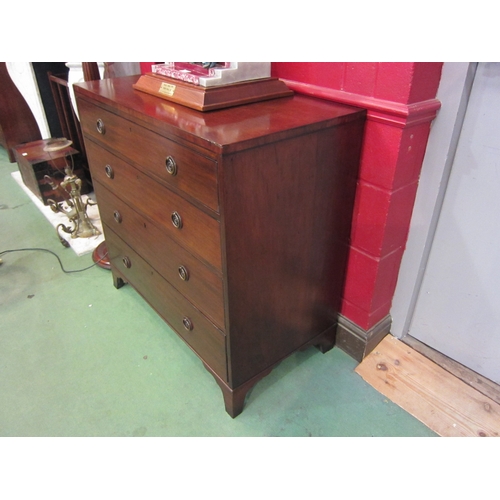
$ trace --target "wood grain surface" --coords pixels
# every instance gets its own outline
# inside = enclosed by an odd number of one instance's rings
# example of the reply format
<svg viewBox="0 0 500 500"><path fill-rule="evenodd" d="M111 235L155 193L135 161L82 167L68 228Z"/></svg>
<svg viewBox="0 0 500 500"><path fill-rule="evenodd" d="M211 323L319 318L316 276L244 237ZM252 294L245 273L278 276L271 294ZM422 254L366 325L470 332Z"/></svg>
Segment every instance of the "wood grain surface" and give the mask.
<svg viewBox="0 0 500 500"><path fill-rule="evenodd" d="M474 389L407 345L389 334L355 370L364 380L385 396L436 432L439 436L457 437L500 436L500 405Z"/></svg>

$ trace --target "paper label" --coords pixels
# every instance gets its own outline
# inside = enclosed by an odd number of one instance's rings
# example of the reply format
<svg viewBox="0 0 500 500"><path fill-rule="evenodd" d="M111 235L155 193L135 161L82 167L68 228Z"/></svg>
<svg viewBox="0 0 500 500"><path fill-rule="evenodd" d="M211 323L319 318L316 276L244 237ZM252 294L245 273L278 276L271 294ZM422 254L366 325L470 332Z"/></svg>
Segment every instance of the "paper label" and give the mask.
<svg viewBox="0 0 500 500"><path fill-rule="evenodd" d="M163 82L160 87L159 92L160 93L169 96L173 96L174 92L175 92L176 86L165 82Z"/></svg>

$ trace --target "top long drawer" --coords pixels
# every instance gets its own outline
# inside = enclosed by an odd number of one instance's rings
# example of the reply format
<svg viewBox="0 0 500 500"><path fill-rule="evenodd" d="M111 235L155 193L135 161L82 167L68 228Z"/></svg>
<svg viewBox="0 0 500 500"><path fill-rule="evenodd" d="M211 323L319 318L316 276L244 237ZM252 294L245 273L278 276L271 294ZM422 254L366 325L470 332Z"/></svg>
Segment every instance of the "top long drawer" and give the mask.
<svg viewBox="0 0 500 500"><path fill-rule="evenodd" d="M217 186L217 162L171 140L119 116L107 111L84 100L79 100L78 106L83 132L103 145L121 153L138 168L194 198L218 213L219 209Z"/></svg>

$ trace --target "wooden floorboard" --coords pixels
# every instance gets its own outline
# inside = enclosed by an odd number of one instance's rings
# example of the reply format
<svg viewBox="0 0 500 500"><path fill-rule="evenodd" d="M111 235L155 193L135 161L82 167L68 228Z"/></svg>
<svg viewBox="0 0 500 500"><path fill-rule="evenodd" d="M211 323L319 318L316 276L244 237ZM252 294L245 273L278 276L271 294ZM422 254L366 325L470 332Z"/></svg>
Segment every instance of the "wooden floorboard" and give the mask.
<svg viewBox="0 0 500 500"><path fill-rule="evenodd" d="M411 336L408 335L402 339L402 342L408 345L418 352L434 362L450 373L455 376L487 397L500 404L500 386L483 376L469 369L463 365L432 348L424 344Z"/></svg>
<svg viewBox="0 0 500 500"><path fill-rule="evenodd" d="M391 335L387 335L377 347L358 366L355 371L368 383L389 399L426 425L440 436L458 437L471 436L500 436L500 405L496 402L479 392L432 361Z"/></svg>

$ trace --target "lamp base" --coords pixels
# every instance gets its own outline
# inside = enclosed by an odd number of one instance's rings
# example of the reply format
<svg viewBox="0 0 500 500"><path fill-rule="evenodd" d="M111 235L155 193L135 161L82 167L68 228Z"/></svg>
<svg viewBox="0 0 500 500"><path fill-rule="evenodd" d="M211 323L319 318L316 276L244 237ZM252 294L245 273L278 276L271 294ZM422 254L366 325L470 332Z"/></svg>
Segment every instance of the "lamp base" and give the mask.
<svg viewBox="0 0 500 500"><path fill-rule="evenodd" d="M111 268L108 252L107 246L105 241L104 241L98 245L93 252L92 257L93 261L101 268L110 270Z"/></svg>

